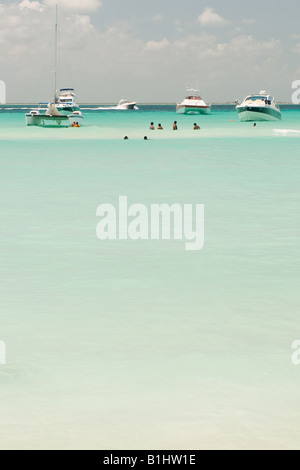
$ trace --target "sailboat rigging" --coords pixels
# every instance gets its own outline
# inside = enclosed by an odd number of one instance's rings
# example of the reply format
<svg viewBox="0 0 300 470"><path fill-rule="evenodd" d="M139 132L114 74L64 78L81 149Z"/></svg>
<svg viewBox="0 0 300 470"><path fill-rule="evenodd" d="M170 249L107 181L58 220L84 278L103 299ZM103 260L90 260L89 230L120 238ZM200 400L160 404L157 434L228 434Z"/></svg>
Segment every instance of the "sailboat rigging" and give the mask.
<svg viewBox="0 0 300 470"><path fill-rule="evenodd" d="M46 103L40 103L39 107L32 110L25 115L26 125L30 126L51 127L69 127L75 124L76 122L77 126L82 125L83 117L79 107L76 102L75 93L73 88L62 88L58 93L57 88L57 60L58 38L58 8L56 4L55 38L54 65L54 94L53 101L47 104L47 108L44 113L43 107Z"/></svg>

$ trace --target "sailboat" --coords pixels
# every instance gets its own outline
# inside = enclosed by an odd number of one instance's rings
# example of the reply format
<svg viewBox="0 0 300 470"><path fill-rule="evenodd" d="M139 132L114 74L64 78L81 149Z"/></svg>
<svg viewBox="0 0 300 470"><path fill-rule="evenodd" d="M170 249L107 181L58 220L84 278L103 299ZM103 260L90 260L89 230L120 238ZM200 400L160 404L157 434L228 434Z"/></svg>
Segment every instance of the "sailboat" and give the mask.
<svg viewBox="0 0 300 470"><path fill-rule="evenodd" d="M29 126L52 127L69 127L75 124L81 126L83 121L83 116L75 100L75 93L73 88L62 88L58 94L57 89L57 48L58 40L57 42L58 30L58 9L56 5L55 41L54 80L54 94L53 101L49 103L40 103L38 108L33 109L25 115L26 125Z"/></svg>

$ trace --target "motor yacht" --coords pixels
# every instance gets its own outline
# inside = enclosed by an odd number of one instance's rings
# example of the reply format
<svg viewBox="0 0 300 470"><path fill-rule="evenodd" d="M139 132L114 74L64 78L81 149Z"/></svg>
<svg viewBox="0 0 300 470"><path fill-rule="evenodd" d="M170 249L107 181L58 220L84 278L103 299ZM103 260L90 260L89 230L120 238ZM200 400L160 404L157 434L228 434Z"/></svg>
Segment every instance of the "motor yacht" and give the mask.
<svg viewBox="0 0 300 470"><path fill-rule="evenodd" d="M209 114L211 111L211 105L206 104L204 100L200 96L199 90L189 88L186 91L186 96L184 100L178 105L177 103L176 112L180 114Z"/></svg>
<svg viewBox="0 0 300 470"><path fill-rule="evenodd" d="M261 91L260 93L247 96L242 103L236 106L236 110L239 116L240 122L255 121L274 121L281 120L281 112L279 107L276 103L274 97L270 95L265 91Z"/></svg>

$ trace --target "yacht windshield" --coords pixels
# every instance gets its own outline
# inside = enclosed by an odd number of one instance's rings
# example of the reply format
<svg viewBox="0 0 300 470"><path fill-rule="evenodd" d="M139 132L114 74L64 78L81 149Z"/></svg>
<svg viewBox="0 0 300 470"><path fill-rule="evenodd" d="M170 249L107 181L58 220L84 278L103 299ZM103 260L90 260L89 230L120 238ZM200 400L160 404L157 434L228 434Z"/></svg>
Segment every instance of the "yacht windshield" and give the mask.
<svg viewBox="0 0 300 470"><path fill-rule="evenodd" d="M246 101L250 101L263 100L263 101L267 100L267 96L258 95L256 96L251 96L246 98Z"/></svg>

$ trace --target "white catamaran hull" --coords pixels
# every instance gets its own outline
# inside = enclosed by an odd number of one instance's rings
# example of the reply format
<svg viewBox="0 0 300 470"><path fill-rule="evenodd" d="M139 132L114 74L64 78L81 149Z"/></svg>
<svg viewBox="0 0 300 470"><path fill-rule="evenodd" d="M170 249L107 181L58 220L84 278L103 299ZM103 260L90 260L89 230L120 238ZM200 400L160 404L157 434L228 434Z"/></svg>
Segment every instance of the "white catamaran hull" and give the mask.
<svg viewBox="0 0 300 470"><path fill-rule="evenodd" d="M75 122L82 126L83 122L83 116L76 113L65 116L64 115L58 116L49 115L43 114L33 114L29 113L25 115L26 124L27 126L50 127L63 127L61 128L71 127L74 122Z"/></svg>
<svg viewBox="0 0 300 470"><path fill-rule="evenodd" d="M40 115L36 115L26 114L25 118L27 127L28 126L50 127L70 127L71 124L69 120L68 116L54 116Z"/></svg>

